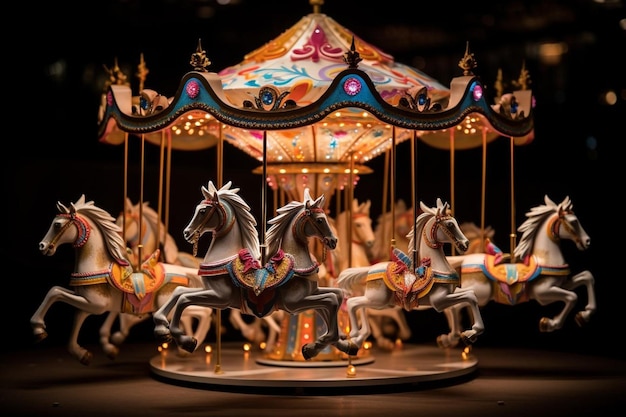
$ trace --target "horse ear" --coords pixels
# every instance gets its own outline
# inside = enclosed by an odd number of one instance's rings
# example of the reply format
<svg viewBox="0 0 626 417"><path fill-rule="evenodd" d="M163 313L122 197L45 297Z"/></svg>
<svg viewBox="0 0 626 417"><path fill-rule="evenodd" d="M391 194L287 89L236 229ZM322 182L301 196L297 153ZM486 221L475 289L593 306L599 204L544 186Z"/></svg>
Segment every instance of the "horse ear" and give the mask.
<svg viewBox="0 0 626 417"><path fill-rule="evenodd" d="M59 211L60 212L65 214L69 214L69 209L59 201L57 203L57 208Z"/></svg>
<svg viewBox="0 0 626 417"><path fill-rule="evenodd" d="M556 203L555 203L549 198L547 194L545 195L544 196L544 201L546 205L554 207L555 205L556 207Z"/></svg>
<svg viewBox="0 0 626 417"><path fill-rule="evenodd" d="M209 181L208 185L208 189L211 194L217 193L218 190L217 189L212 181Z"/></svg>
<svg viewBox="0 0 626 417"><path fill-rule="evenodd" d="M310 190L309 188L305 188L304 191L304 197L303 202L307 202L308 201L313 200L310 194Z"/></svg>
<svg viewBox="0 0 626 417"><path fill-rule="evenodd" d="M69 214L75 214L76 212L76 207L74 203L70 203L70 207Z"/></svg>
<svg viewBox="0 0 626 417"><path fill-rule="evenodd" d="M432 210L424 203L424 202L420 201L420 207L423 212L428 212Z"/></svg>

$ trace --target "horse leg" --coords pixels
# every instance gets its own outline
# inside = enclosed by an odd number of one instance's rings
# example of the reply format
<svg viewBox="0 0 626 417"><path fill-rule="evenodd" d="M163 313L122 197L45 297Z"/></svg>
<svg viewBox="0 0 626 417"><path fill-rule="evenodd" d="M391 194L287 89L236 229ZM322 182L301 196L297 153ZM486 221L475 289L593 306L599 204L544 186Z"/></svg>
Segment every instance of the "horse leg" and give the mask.
<svg viewBox="0 0 626 417"><path fill-rule="evenodd" d="M283 320L284 311L278 310L268 316L264 317L265 322L268 327L268 331L266 339L266 344L265 351L269 352L272 351L279 336L281 331L281 326L277 323Z"/></svg>
<svg viewBox="0 0 626 417"><path fill-rule="evenodd" d="M57 286L53 286L47 293L42 302L30 319L30 323L37 343L43 340L48 336L44 319L48 311L53 304L61 300L67 296L79 297L72 291L63 287ZM88 303L85 299L83 303Z"/></svg>
<svg viewBox="0 0 626 417"><path fill-rule="evenodd" d="M308 360L316 356L328 345L332 345L344 353L355 354L358 350L354 348L349 341L341 340L339 336L338 321L338 316L339 308L343 300L343 293L341 289L332 287L323 287L318 289L312 294L298 300L285 300L285 310L293 314L312 309L317 311L325 322L327 330L313 342L306 344L302 347L302 353L305 359Z"/></svg>
<svg viewBox="0 0 626 417"><path fill-rule="evenodd" d="M564 305L563 309L556 315L552 318L546 317L542 317L539 322L539 330L542 332L551 332L556 330L562 328L566 318L575 306L578 300L578 296L575 292L559 287L555 286L555 282L551 280L547 280L543 282L538 282L533 285L531 291L531 298L534 298L540 305L544 306L555 302L562 301Z"/></svg>
<svg viewBox="0 0 626 417"><path fill-rule="evenodd" d="M119 348L112 341L111 330L115 321L119 314L117 311L110 311L99 330L100 342L103 350L109 359L115 359L119 353Z"/></svg>
<svg viewBox="0 0 626 417"><path fill-rule="evenodd" d="M170 323L168 318L176 305L180 296L186 292L194 291L198 291L198 288L179 286L177 286L171 294L167 301L160 306L153 314L153 320L155 324L154 333L155 337L161 342L166 343L171 341L172 337L170 330Z"/></svg>
<svg viewBox="0 0 626 417"><path fill-rule="evenodd" d="M347 299L346 306L350 322L350 330L349 334L350 342L356 346L357 353L364 341L368 338L371 333L370 321L368 317L366 307L370 307L370 300L365 296L355 296ZM358 314L360 312L360 317L360 321Z"/></svg>
<svg viewBox="0 0 626 417"><path fill-rule="evenodd" d="M577 274L567 281L565 288L572 289L572 290L582 285L586 286L587 292L587 303L583 311L578 312L575 317L576 324L581 327L587 324L596 310L596 299L594 287L595 279L588 269Z"/></svg>
<svg viewBox="0 0 626 417"><path fill-rule="evenodd" d="M472 325L471 329L461 332L461 337L465 344L469 345L475 342L478 336L484 332L484 326L481 313L479 309L478 301L474 291L457 287L451 291L450 286L446 285L431 289L428 297L430 304L437 312L441 312L450 307L455 306L466 306L470 309Z"/></svg>
<svg viewBox="0 0 626 417"><path fill-rule="evenodd" d="M211 327L213 309L209 307L197 306L193 305L185 309L181 318L187 334L192 334L195 339L202 343L205 339ZM196 326L193 325L195 320Z"/></svg>
<svg viewBox="0 0 626 417"><path fill-rule="evenodd" d="M177 345L181 348L190 353L194 352L199 341L192 335L185 334L181 326L181 318L186 308L190 306L195 306L210 307L222 310L229 307L231 294L218 294L214 289L203 289L183 287L178 287L173 294L177 294L172 316L169 325L169 330ZM182 288L187 291L178 291L178 288Z"/></svg>
<svg viewBox="0 0 626 417"><path fill-rule="evenodd" d="M131 328L144 321L151 316L148 314L143 314L121 313L119 316L119 327L118 331L114 333L111 337L112 343L117 346L121 346L128 336Z"/></svg>
<svg viewBox="0 0 626 417"><path fill-rule="evenodd" d="M69 352L83 364L88 366L93 356L93 354L78 344L78 336L81 327L86 317L92 314L101 314L107 311L108 304L105 299L100 303L91 301L71 290L58 286L54 286L47 293L42 303L31 318L30 323L37 341L41 341L47 337L45 326L44 318L47 312L52 305L57 302L63 302L77 309L74 319L74 325L68 347Z"/></svg>
<svg viewBox="0 0 626 417"><path fill-rule="evenodd" d="M77 309L74 318L73 326L67 348L70 354L79 360L80 363L84 365L90 365L93 358L93 354L90 351L79 345L78 341L78 337L83 324L87 317L91 315L89 312L83 310Z"/></svg>
<svg viewBox="0 0 626 417"><path fill-rule="evenodd" d="M445 315L449 328L449 333L439 335L437 338L437 344L439 347L444 349L449 348L453 348L457 346L460 340L462 307L456 306L452 306L443 310L443 314Z"/></svg>
<svg viewBox="0 0 626 417"><path fill-rule="evenodd" d="M260 343L265 340L265 336L260 326L260 322L255 317L254 324L249 324L244 320L240 311L233 308L230 312L229 320L235 329L240 330L241 334L249 341L256 343Z"/></svg>
<svg viewBox="0 0 626 417"><path fill-rule="evenodd" d="M375 309L363 309L361 312L361 329L364 333L371 334L379 348L389 351L393 350L395 346L395 342L387 337L385 335L382 329L382 320L385 316L384 309L379 310Z"/></svg>

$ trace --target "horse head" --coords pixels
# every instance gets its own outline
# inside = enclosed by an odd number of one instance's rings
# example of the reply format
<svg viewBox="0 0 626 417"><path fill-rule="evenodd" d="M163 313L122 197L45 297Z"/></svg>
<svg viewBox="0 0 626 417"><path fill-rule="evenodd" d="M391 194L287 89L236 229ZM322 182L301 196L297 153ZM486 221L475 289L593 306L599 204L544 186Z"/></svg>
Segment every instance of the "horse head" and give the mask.
<svg viewBox="0 0 626 417"><path fill-rule="evenodd" d="M591 242L590 237L582 226L578 218L573 211L573 204L567 196L559 206L558 204L557 213L557 220L553 223L552 232L561 239L568 239L573 241L578 249L582 251L588 249ZM547 205L550 200L546 194L545 199Z"/></svg>
<svg viewBox="0 0 626 417"><path fill-rule="evenodd" d="M201 190L204 198L196 207L193 215L187 226L184 228L183 233L185 240L194 245L194 257L199 238L206 232L219 233L224 231L228 232L227 224L233 222L234 218L230 212L229 208L220 202L219 191L222 190L230 190L231 182L227 183L219 190L215 186L210 180L207 187L202 186ZM234 193L239 189L233 189Z"/></svg>
<svg viewBox="0 0 626 417"><path fill-rule="evenodd" d="M375 241L375 236L370 215L371 200L361 203L360 203L355 199L353 200L352 217L352 240L359 243L364 246L367 250L371 250L373 248Z"/></svg>
<svg viewBox="0 0 626 417"><path fill-rule="evenodd" d="M304 208L297 224L299 225L296 229L299 233L301 237L307 238L312 237L318 238L324 245L332 250L336 248L338 239L332 229L324 209L325 197L323 194L313 201L308 187L304 192Z"/></svg>
<svg viewBox="0 0 626 417"><path fill-rule="evenodd" d="M432 224L428 227L424 227L424 241L432 247L437 246L443 243L452 243L459 252L465 252L469 246L469 240L462 231L455 217L451 215L449 204L437 197L437 206L431 208L427 206L422 202L420 204L422 211L431 215L432 219Z"/></svg>

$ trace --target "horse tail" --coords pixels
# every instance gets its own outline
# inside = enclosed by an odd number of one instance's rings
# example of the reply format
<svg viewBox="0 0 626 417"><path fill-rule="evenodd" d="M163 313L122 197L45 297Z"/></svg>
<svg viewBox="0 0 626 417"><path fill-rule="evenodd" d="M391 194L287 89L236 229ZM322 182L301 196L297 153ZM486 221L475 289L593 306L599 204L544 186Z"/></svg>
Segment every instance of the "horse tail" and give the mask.
<svg viewBox="0 0 626 417"><path fill-rule="evenodd" d="M367 276L370 270L371 266L365 266L363 267L357 267L347 268L342 271L338 276L336 281L336 285L347 293L348 296L354 295L354 294L358 289L362 289L365 285Z"/></svg>

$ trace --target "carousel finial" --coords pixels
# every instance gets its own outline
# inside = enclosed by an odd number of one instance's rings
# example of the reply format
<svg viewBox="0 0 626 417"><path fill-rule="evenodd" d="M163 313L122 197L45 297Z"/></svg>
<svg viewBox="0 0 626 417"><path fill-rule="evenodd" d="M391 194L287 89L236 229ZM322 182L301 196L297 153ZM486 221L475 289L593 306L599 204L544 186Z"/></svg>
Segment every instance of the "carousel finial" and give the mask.
<svg viewBox="0 0 626 417"><path fill-rule="evenodd" d="M149 72L149 70L146 65L145 62L143 53L141 53L140 56L140 64L139 62L137 69L138 67L137 73L135 74L139 80L139 92L143 91L145 81Z"/></svg>
<svg viewBox="0 0 626 417"><path fill-rule="evenodd" d="M208 67L212 64L206 55L206 51L203 50L201 44L201 39L199 39L197 48L195 53L192 54L191 58L190 63L194 69L194 71L206 72Z"/></svg>
<svg viewBox="0 0 626 417"><path fill-rule="evenodd" d="M349 68L357 68L358 64L363 59L359 56L361 55L356 51L355 44L354 36L352 36L352 41L351 46L349 51L344 54L344 61L347 65L348 63Z"/></svg>
<svg viewBox="0 0 626 417"><path fill-rule="evenodd" d="M321 11L321 7L324 3L324 0L310 0L310 3L313 7L313 13L319 14Z"/></svg>
<svg viewBox="0 0 626 417"><path fill-rule="evenodd" d="M109 74L109 79L105 83L105 90L112 85L129 85L127 80L127 76L122 72L118 65L117 56L114 60L114 64L113 68L109 69L106 65L103 65L105 70Z"/></svg>
<svg viewBox="0 0 626 417"><path fill-rule="evenodd" d="M474 58L474 54L469 52L469 41L466 44L466 50L463 58L459 62L459 67L464 71L463 75L466 76L473 75L472 70L477 67L477 63Z"/></svg>
<svg viewBox="0 0 626 417"><path fill-rule="evenodd" d="M521 68L520 74L517 81L513 81L512 83L515 87L520 89L521 90L527 90L531 82L529 73L527 69L525 67L525 60L522 65L522 70Z"/></svg>

